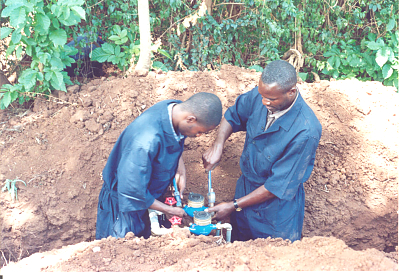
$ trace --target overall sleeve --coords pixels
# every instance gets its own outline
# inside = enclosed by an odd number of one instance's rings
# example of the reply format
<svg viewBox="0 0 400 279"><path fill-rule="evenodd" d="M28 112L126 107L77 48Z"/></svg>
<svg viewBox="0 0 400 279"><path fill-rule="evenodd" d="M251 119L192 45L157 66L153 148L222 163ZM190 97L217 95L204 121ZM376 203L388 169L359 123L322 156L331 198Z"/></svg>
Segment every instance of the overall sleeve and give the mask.
<svg viewBox="0 0 400 279"><path fill-rule="evenodd" d="M246 125L252 111L252 105L254 97L254 91L258 92L257 87L251 91L245 93L240 95L236 100L234 105L227 109L224 115L225 118L230 124L232 126L233 132L246 131Z"/></svg>
<svg viewBox="0 0 400 279"><path fill-rule="evenodd" d="M149 208L153 203L155 199L149 192L148 187L151 178L152 168L151 149L147 147L144 147L138 143L133 142L128 150L124 151L117 170L118 182L118 192L119 208L120 212L125 212L141 210Z"/></svg>
<svg viewBox="0 0 400 279"><path fill-rule="evenodd" d="M318 144L318 139L307 135L299 135L293 140L287 148L283 156L274 163L271 170L271 174L264 184L265 188L276 196L281 199L290 200L296 195L299 186L307 179L310 174L310 169L312 170L315 158L315 154Z"/></svg>

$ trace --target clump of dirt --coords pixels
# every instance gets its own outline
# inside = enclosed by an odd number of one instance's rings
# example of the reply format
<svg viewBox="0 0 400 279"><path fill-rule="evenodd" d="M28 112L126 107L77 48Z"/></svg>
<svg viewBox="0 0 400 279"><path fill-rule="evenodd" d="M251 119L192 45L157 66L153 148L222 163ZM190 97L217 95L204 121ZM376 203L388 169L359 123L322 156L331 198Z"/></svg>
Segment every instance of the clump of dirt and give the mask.
<svg viewBox="0 0 400 279"><path fill-rule="evenodd" d="M222 239L212 236L202 237L183 233L151 238L147 240L136 238L94 240L98 195L102 186L101 173L112 147L123 129L148 107L164 99L186 99L196 92L212 92L220 97L225 110L233 104L238 95L257 86L260 74L253 71L225 65L220 71L151 73L144 77L135 75L119 78L114 77L95 79L84 85L68 87L68 93L56 92L50 99L38 98L27 108L11 108L0 112L0 148L2 163L0 167L0 181L17 178L26 182L27 186L18 183L18 201L13 202L8 192L1 193L1 263L6 269L39 267L44 271L155 271L220 270L397 270L398 220L398 153L398 95L393 87L385 87L377 82L361 82L353 80L298 84L303 97L316 114L322 125L323 131L313 173L305 185L306 197L306 209L302 240L292 243L279 239L272 239L224 244ZM232 200L237 179L240 175L239 161L245 137L245 133L235 133L227 142L221 163L213 172L213 185L217 203ZM215 131L201 137L186 140L184 155L188 178L184 198L192 191L206 196L208 179L202 164L201 155L212 143L216 135ZM43 264L38 265L34 262L39 259Z"/></svg>

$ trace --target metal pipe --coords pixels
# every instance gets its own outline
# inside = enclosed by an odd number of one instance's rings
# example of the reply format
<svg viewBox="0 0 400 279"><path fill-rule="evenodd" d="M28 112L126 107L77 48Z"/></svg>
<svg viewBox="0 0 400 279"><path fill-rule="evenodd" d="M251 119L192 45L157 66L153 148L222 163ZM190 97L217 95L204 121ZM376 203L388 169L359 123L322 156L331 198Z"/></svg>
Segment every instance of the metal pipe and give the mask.
<svg viewBox="0 0 400 279"><path fill-rule="evenodd" d="M208 192L211 192L212 187L211 178L211 171L209 171L208 174Z"/></svg>

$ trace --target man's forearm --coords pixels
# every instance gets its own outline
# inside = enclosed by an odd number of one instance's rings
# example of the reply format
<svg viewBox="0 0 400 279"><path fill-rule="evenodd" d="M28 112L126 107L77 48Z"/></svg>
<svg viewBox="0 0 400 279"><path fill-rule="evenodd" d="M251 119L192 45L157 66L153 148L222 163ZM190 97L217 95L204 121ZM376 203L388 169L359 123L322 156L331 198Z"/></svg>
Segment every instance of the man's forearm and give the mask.
<svg viewBox="0 0 400 279"><path fill-rule="evenodd" d="M264 185L259 186L257 189L245 196L244 196L237 200L237 203L239 207L244 208L252 205L261 203L273 198L277 197L276 196L266 189Z"/></svg>
<svg viewBox="0 0 400 279"><path fill-rule="evenodd" d="M214 144L218 144L223 146L225 141L227 140L232 133L233 131L232 127L229 123L224 117L221 122L220 128L219 128L217 137L215 140Z"/></svg>
<svg viewBox="0 0 400 279"><path fill-rule="evenodd" d="M165 213L171 214L173 213L172 209L174 208L172 207L167 205L157 200L154 200L153 204L148 208L159 211Z"/></svg>

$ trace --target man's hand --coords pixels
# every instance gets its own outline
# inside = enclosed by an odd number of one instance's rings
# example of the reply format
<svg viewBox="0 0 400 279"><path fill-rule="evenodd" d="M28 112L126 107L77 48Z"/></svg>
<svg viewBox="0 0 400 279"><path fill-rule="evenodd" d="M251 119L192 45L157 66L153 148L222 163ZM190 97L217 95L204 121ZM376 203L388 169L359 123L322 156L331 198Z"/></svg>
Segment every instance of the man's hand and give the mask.
<svg viewBox="0 0 400 279"><path fill-rule="evenodd" d="M225 140L231 135L233 130L231 125L223 118L221 122L217 137L212 146L204 153L202 157L203 161L203 164L207 172L208 171L213 170L218 164L220 161L222 156Z"/></svg>
<svg viewBox="0 0 400 279"><path fill-rule="evenodd" d="M216 144L214 143L210 148L205 151L202 157L204 167L206 170L207 171L213 170L219 163L221 159L223 150L223 145Z"/></svg>
<svg viewBox="0 0 400 279"><path fill-rule="evenodd" d="M182 217L187 215L183 208L179 207L173 207L165 204L157 200L154 200L153 204L148 208L152 209L157 210L166 214L174 216Z"/></svg>
<svg viewBox="0 0 400 279"><path fill-rule="evenodd" d="M217 213L213 216L213 219L222 220L230 216L231 214L235 209L233 203L234 202L224 202L212 207L211 207L205 210L207 212L213 212Z"/></svg>
<svg viewBox="0 0 400 279"><path fill-rule="evenodd" d="M185 216L187 216L187 214L184 210L183 208L177 207L171 207L171 209L168 213L171 215L176 216L183 218Z"/></svg>

